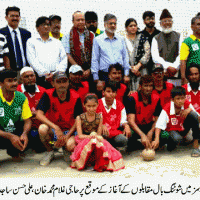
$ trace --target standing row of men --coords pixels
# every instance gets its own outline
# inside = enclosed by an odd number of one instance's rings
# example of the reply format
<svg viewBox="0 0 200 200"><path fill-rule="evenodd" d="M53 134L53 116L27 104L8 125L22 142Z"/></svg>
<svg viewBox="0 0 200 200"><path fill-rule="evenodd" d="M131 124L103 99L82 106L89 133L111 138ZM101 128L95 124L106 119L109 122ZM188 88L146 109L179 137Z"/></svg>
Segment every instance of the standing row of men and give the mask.
<svg viewBox="0 0 200 200"><path fill-rule="evenodd" d="M36 28L39 34L37 37L31 38L31 33L23 28L19 28L20 14L20 9L16 7L8 7L6 10L6 19L9 26L0 29L1 47L2 45L1 58L1 65L18 71L24 66L30 65L36 73L38 81L46 87L50 87L47 80L52 79L52 73L59 70L66 71L68 61L70 65L78 64L82 67L84 78L92 82L93 78L100 86L102 84L101 80L107 79L108 73L108 66L111 64L120 63L124 69L124 82L129 83L129 72L130 66L126 47L123 40L115 33L117 25L117 17L111 14L106 14L104 18L104 23L105 31L104 33L97 28L98 24L98 18L95 12L87 12L84 14L79 11L75 12L72 17L73 26L69 34L64 36L60 31L61 27L61 17L56 15L51 15L49 18L43 17L38 18L36 22ZM194 17L191 23L191 27L193 31L193 35L182 42L182 38L179 33L172 30L173 18L167 9L164 9L160 17L160 24L162 28L161 32L155 28L155 14L150 11L146 11L143 15L143 19L146 27L142 32L146 37L152 47L152 57L147 65L150 72L153 62L162 64L165 70L165 74L169 77L177 76L180 67L181 73L182 82L186 83L185 73L186 65L190 63L199 63L198 55L200 51L198 41L200 37L199 32L199 25L200 21L199 16ZM181 59L181 68L180 66Z"/></svg>

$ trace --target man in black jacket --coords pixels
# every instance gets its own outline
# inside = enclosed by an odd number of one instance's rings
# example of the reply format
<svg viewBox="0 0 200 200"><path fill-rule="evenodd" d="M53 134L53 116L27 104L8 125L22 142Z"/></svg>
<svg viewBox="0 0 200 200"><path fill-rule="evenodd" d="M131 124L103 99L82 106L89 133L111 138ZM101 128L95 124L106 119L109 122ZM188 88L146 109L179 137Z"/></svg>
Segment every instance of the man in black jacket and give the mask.
<svg viewBox="0 0 200 200"><path fill-rule="evenodd" d="M15 70L19 71L23 66L27 66L28 64L26 57L26 44L27 40L31 37L31 33L25 29L17 27L19 26L20 16L20 9L17 7L8 7L6 10L6 17L5 17L8 23L9 24L5 27L0 29L0 33L4 35L6 37L9 50L9 55L10 65L13 70Z"/></svg>

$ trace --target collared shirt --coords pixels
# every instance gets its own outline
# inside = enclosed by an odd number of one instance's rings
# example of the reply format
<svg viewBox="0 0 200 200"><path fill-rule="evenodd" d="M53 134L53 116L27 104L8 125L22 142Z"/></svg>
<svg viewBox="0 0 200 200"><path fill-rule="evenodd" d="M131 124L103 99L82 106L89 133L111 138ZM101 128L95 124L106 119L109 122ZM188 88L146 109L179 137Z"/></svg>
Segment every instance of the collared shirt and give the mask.
<svg viewBox="0 0 200 200"><path fill-rule="evenodd" d="M27 58L30 65L37 73L39 77L41 77L52 72L62 71L65 72L67 68L67 57L61 41L58 40L50 37L49 39L45 41L38 35L38 36L34 38L30 38L27 42Z"/></svg>
<svg viewBox="0 0 200 200"><path fill-rule="evenodd" d="M187 91L190 92L191 92L191 90L195 95L195 92L193 91L192 90L192 88L189 82L187 85ZM199 92L200 91L200 87L199 85L198 90L196 93Z"/></svg>
<svg viewBox="0 0 200 200"><path fill-rule="evenodd" d="M65 34L60 33L59 40L61 41L64 35ZM51 32L49 32L49 36L52 37L53 37L53 36ZM57 39L56 37L55 39Z"/></svg>
<svg viewBox="0 0 200 200"><path fill-rule="evenodd" d="M22 109L22 114L21 116L23 120L30 118L32 115L28 102L27 98L26 98L23 104ZM6 100L3 95L2 89L0 87L0 97L2 101L2 102L6 102L9 106L11 106L13 102L15 97L15 92L14 95L13 99L9 102L7 101Z"/></svg>
<svg viewBox="0 0 200 200"><path fill-rule="evenodd" d="M69 42L70 38L70 33L67 34L63 37L62 42L63 45L66 53L69 54L70 54L70 40ZM83 33L81 34L79 33L80 42L83 48L84 48L84 42L85 34Z"/></svg>
<svg viewBox="0 0 200 200"><path fill-rule="evenodd" d="M186 99L192 104L194 108L199 114L200 117L200 86L199 86L197 91L195 92L193 91L191 86L190 83L184 85L181 87L185 88L186 92Z"/></svg>
<svg viewBox="0 0 200 200"><path fill-rule="evenodd" d="M129 58L127 50L123 38L118 35L114 35L113 39L110 39L105 32L104 33L94 39L93 42L92 59L91 66L91 70L93 74L94 80L98 80L99 79L98 72L101 70L108 73L108 69L111 64L120 63L124 68L125 75L129 75L129 71L130 67L129 62Z"/></svg>
<svg viewBox="0 0 200 200"><path fill-rule="evenodd" d="M165 130L167 127L168 122L169 124L169 117L166 111L163 109L160 114L156 123L156 124L155 128L160 128L158 129ZM176 114L175 111L175 106L173 101L171 101L170 104L171 104L170 107L170 115L174 115ZM191 103L189 106L189 108L190 108L195 112L197 113ZM184 110L184 106L183 107L182 105L181 110Z"/></svg>
<svg viewBox="0 0 200 200"><path fill-rule="evenodd" d="M116 110L117 109L116 104L116 99L114 99L112 106L108 108L108 107L105 101L105 97L103 97L102 100L102 102L104 106L107 113L109 113L111 109L112 109ZM128 123L127 120L127 116L125 108L123 109L122 109L121 113L121 117L120 126L122 126L122 124Z"/></svg>
<svg viewBox="0 0 200 200"><path fill-rule="evenodd" d="M180 56L180 60L187 60L188 57L190 53L190 49L186 43L184 43L184 40L181 46ZM190 37L194 42L196 40L198 44L200 41L200 39L197 39L194 35L190 35ZM198 46L197 47L198 49Z"/></svg>
<svg viewBox="0 0 200 200"><path fill-rule="evenodd" d="M154 37L152 41L151 50L152 58L154 63L159 63L163 65L165 72L169 66L173 67L178 70L180 65L180 52L181 46L183 39L182 35L181 34L179 41L179 51L178 55L176 59L173 63L165 61L161 56L160 58L159 52L158 43Z"/></svg>
<svg viewBox="0 0 200 200"><path fill-rule="evenodd" d="M26 91L26 90L23 83L22 85L21 83L21 89L24 94ZM37 85L38 84L35 84L35 88L36 88L35 92L39 93L40 91ZM35 95L36 94L32 95L29 93L28 93L31 98L35 96Z"/></svg>
<svg viewBox="0 0 200 200"><path fill-rule="evenodd" d="M152 41L153 37L161 32L161 31L155 28L154 32L152 34L148 34L150 33L146 31L146 27L143 31L140 32L143 33L149 42L150 46L151 46Z"/></svg>
<svg viewBox="0 0 200 200"><path fill-rule="evenodd" d="M12 38L15 54L15 58L17 57L16 53L15 42L15 33L13 31L15 30L17 34L17 37L19 42L22 58L23 62L23 66L27 65L26 64L25 53L23 49L23 47L21 35L19 28L14 29L8 25L8 28L10 32Z"/></svg>
<svg viewBox="0 0 200 200"><path fill-rule="evenodd" d="M1 71L1 67L4 66L4 62L3 58L4 56L8 56L9 50L7 45L7 41L5 36L2 34L0 34L0 69Z"/></svg>

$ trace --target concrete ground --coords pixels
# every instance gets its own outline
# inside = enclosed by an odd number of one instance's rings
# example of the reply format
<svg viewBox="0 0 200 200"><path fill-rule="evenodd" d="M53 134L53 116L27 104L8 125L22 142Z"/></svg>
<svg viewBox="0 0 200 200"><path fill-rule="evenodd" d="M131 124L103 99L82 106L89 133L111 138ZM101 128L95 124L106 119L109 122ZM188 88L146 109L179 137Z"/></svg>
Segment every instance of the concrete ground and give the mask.
<svg viewBox="0 0 200 200"><path fill-rule="evenodd" d="M81 171L78 171L70 168L70 158L66 163L63 159L63 155L62 152L57 152L54 160L47 166L40 166L39 163L45 153L34 153L29 149L24 159L22 162L16 163L11 160L11 157L6 154L6 150L0 150L0 178L6 178L10 177L15 178L17 177L22 178L49 178L78 177L86 177L90 178L107 177L107 178L114 177L131 178L139 175L143 176L147 175L151 175L155 177L161 177L166 176L172 174L176 174L176 176L185 176L191 178L196 178L200 177L200 157L198 158L191 157L192 146L191 145L187 146L180 146L175 150L173 152L169 152L165 149L156 152L155 160L151 161L143 161L140 155L141 151L135 151L129 154L123 153L123 156L125 165L125 169L114 172L103 172L101 173L93 171L92 168Z"/></svg>

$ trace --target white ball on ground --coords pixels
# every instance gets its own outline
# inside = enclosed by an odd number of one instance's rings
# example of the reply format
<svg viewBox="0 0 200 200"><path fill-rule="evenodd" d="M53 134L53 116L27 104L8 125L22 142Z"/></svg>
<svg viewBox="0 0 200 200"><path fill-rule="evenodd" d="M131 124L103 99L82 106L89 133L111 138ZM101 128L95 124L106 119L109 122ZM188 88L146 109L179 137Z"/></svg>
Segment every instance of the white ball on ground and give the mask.
<svg viewBox="0 0 200 200"><path fill-rule="evenodd" d="M155 156L155 151L152 149L144 149L142 152L141 157L142 155L143 160L148 161L154 160Z"/></svg>

